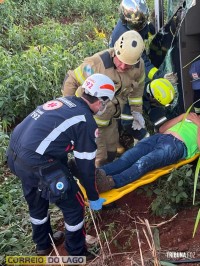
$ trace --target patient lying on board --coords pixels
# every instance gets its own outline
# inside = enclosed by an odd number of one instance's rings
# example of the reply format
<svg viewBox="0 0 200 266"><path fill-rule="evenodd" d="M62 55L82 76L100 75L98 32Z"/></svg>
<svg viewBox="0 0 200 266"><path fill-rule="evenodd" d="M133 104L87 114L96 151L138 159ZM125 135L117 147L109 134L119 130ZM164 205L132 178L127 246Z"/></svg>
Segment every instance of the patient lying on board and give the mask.
<svg viewBox="0 0 200 266"><path fill-rule="evenodd" d="M138 179L148 172L177 162L182 159L188 159L192 157L200 151L200 117L194 113L189 113L186 118L186 114L181 115L168 121L161 126L158 133L147 138L145 138L140 141L132 148L128 150L118 159L101 167L96 170L96 182L99 193L124 186Z"/></svg>

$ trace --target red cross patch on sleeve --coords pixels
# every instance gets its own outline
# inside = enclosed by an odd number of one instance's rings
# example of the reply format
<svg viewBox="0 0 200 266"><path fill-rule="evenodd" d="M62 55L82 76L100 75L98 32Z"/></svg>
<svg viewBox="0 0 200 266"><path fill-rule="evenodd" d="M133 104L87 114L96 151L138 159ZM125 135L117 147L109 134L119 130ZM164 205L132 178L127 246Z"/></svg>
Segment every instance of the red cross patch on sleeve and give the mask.
<svg viewBox="0 0 200 266"><path fill-rule="evenodd" d="M53 101L49 101L43 105L43 109L46 110L54 110L59 108L64 104L62 102L55 100L51 100Z"/></svg>
<svg viewBox="0 0 200 266"><path fill-rule="evenodd" d="M99 131L98 127L95 131L95 138L98 138L99 136Z"/></svg>

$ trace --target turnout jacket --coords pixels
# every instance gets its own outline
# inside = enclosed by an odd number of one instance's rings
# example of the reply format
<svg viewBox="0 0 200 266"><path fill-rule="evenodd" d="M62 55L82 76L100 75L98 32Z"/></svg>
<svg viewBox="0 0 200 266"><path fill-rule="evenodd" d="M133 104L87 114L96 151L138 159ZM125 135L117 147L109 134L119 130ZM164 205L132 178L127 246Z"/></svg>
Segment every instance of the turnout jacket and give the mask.
<svg viewBox="0 0 200 266"><path fill-rule="evenodd" d="M95 119L99 127L109 126L112 118L118 116L115 114L119 113L118 104L122 106L128 101L132 111L136 111L142 113L142 98L144 90L144 82L145 78L144 67L144 63L142 59L136 65L122 73L118 72L113 62L113 57L115 56L113 47L111 48L98 53L97 53L90 57L85 58L82 64L74 70L70 70L67 74L64 81L62 91L64 96L74 95L78 87L83 84L87 77L95 73L99 73L104 74L111 78L115 85L115 96L112 102L109 103L105 112L102 116L95 116Z"/></svg>
<svg viewBox="0 0 200 266"><path fill-rule="evenodd" d="M73 152L77 166L80 172L81 180L86 190L87 194L89 200L96 200L99 198L95 182L95 159L97 146L96 145L95 139L97 135L97 126L93 117L93 115L87 104L81 99L81 98L73 97L65 97L56 99L39 106L22 121L14 130L11 136L10 147L16 154L19 159L26 164L33 167L43 165L45 162L53 160L58 160L67 164L67 153L74 151Z"/></svg>

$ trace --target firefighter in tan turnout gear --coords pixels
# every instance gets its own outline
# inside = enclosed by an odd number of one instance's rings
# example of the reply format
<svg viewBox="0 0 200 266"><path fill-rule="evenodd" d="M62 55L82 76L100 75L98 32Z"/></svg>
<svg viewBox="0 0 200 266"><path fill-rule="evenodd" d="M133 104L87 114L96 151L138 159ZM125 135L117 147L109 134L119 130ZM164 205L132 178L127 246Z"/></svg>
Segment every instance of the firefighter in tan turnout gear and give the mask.
<svg viewBox="0 0 200 266"><path fill-rule="evenodd" d="M145 123L142 114L142 99L144 88L145 73L143 60L141 59L141 55L144 49L144 43L140 34L135 31L128 31L123 34L115 43L114 47L97 53L90 57L85 58L82 64L74 70L68 71L63 84L62 92L64 96L77 95L81 96L81 91L77 87L81 86L87 77L95 73L105 74L112 79L115 85L115 96L113 100L108 103L106 111L102 115L100 114L94 116L99 129L99 135L97 139L97 146L98 148L96 158L96 166L98 167L107 162L113 161L116 155L117 145L119 141L119 137L117 120L120 116L123 105L128 102L131 107L131 111L134 118L132 128L138 130L145 127Z"/></svg>

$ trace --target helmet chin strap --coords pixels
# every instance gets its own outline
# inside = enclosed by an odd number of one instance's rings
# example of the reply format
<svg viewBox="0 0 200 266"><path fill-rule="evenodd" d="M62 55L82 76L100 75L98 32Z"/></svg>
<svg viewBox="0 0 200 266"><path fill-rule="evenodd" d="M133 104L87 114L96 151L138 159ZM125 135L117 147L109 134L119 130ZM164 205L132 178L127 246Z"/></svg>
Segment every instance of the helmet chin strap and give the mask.
<svg viewBox="0 0 200 266"><path fill-rule="evenodd" d="M153 99L154 97L154 96L151 89L150 84L148 84L147 87L146 91L148 91L146 92L150 94Z"/></svg>
<svg viewBox="0 0 200 266"><path fill-rule="evenodd" d="M107 105L105 105L102 111L101 108L101 106L98 111L95 115L100 116L106 111Z"/></svg>

